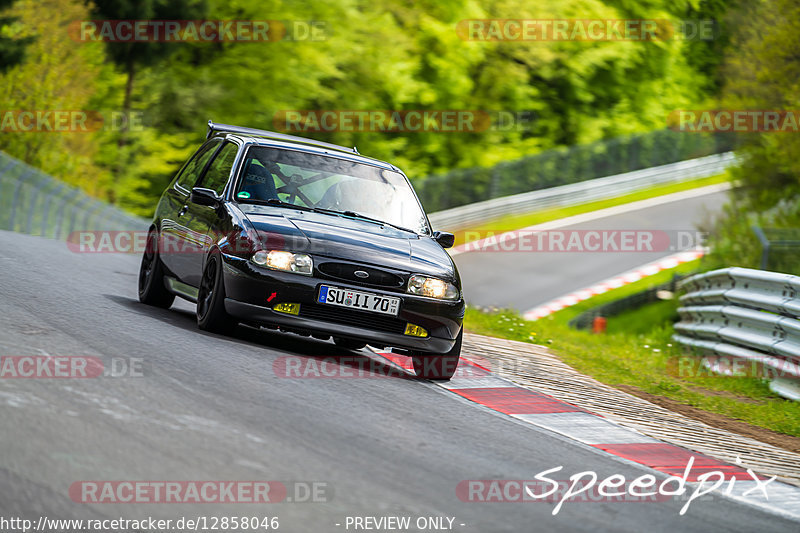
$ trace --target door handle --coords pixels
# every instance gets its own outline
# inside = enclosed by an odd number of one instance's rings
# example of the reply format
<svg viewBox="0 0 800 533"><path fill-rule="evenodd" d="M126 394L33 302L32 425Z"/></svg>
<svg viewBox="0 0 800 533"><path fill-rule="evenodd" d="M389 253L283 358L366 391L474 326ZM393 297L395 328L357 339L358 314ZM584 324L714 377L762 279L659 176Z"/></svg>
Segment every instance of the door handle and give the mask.
<svg viewBox="0 0 800 533"><path fill-rule="evenodd" d="M183 216L188 210L188 205L184 205L177 215L179 217Z"/></svg>

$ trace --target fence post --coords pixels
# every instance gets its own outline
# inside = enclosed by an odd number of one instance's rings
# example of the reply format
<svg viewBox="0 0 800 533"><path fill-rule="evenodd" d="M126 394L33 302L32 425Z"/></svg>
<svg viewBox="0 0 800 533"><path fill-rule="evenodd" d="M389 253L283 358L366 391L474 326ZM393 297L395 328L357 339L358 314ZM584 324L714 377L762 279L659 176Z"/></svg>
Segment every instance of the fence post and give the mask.
<svg viewBox="0 0 800 533"><path fill-rule="evenodd" d="M27 217L25 233L29 234L33 234L33 221L36 210L36 206L39 200L41 191L47 190L47 179L35 186L36 191L31 199ZM45 217L47 213L43 207L42 212L42 216ZM56 183L51 180L50 185ZM49 196L44 198L46 200ZM37 172L38 174L42 174Z"/></svg>
<svg viewBox="0 0 800 533"><path fill-rule="evenodd" d="M53 197L58 195L66 186L62 183L61 183L49 190L46 195L43 207L43 213L41 227L41 236L47 236L47 223L50 204ZM57 235L53 235L54 238L57 238Z"/></svg>
<svg viewBox="0 0 800 533"><path fill-rule="evenodd" d="M767 270L770 248L770 242L766 237L762 229L758 225L754 225L752 228L762 247L762 252L760 266L760 270Z"/></svg>
<svg viewBox="0 0 800 533"><path fill-rule="evenodd" d="M15 227L14 225L16 214L16 206L19 201L19 197L22 188L25 183L27 176L33 173L33 169L29 167L20 177L17 182L12 202L9 221L8 230L14 231Z"/></svg>
<svg viewBox="0 0 800 533"><path fill-rule="evenodd" d="M85 206L92 199L87 196L83 196L72 208L72 215L70 218L70 222L69 229L67 233L68 236L75 231L75 227L79 213L80 215L79 209Z"/></svg>
<svg viewBox="0 0 800 533"><path fill-rule="evenodd" d="M62 225L63 220L67 202L72 200L76 196L81 192L77 189L73 189L69 195L62 197L62 201L57 213L56 224L54 234L54 238L59 239L60 237Z"/></svg>

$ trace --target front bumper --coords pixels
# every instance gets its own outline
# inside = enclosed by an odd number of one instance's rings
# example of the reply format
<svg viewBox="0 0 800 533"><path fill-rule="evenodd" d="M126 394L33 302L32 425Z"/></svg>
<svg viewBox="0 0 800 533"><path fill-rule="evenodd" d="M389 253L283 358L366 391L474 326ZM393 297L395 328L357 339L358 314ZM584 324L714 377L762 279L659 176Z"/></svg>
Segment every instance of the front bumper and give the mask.
<svg viewBox="0 0 800 533"><path fill-rule="evenodd" d="M313 333L360 340L374 346L389 346L432 353L445 353L451 349L462 327L465 305L463 301L442 301L396 292L361 286L349 283L258 268L246 260L233 256L224 256L225 309L228 313L245 322L276 326ZM401 298L400 310L397 316L362 312L316 303L321 284ZM295 316L273 311L272 307L279 303L300 303L300 316ZM426 328L429 335L423 338L408 336L402 333L407 322Z"/></svg>

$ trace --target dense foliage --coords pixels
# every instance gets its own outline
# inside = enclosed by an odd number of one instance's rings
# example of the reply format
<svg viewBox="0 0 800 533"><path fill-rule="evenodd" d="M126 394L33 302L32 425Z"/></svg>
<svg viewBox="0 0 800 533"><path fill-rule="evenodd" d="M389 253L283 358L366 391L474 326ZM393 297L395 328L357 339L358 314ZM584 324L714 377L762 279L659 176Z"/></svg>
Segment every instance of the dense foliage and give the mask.
<svg viewBox="0 0 800 533"><path fill-rule="evenodd" d="M788 272L800 275L800 137L797 132L772 132L740 134L738 151L743 157L743 164L731 173L743 186L737 190L722 216L707 226L712 232L713 261L719 266L742 266ZM732 28L731 45L720 72L725 82L721 99L723 108L771 111L798 111L800 107L800 58L800 4L792 0L775 0L746 3L728 15L728 26ZM763 256L764 247L755 234L754 226L760 227L772 244L769 256Z"/></svg>
<svg viewBox="0 0 800 533"><path fill-rule="evenodd" d="M26 46L32 39L31 37L19 38L14 35L17 26L18 18L11 16L0 16L0 28L4 29L0 33L0 71L4 71L10 67L19 64L23 60ZM0 0L0 11L4 10L12 4L14 0Z"/></svg>
<svg viewBox="0 0 800 533"><path fill-rule="evenodd" d="M6 13L18 18L16 34L36 38L28 46L25 61L0 75L1 109L93 109L105 114L130 108L135 118L142 114L144 126L108 127L89 133L38 133L0 132L1 149L90 192L141 214L148 214L164 185L203 137L207 119L270 129L276 113L283 110L486 110L526 118L509 128L492 128L482 132L338 132L311 135L346 145L357 145L363 153L395 162L414 179L459 168L492 165L549 149L665 128L666 116L675 109L708 106L716 98L721 82L717 66L721 61L725 38L703 41L681 39L653 40L483 42L463 40L455 28L463 19L566 19L690 19L719 18L727 11L725 0L486 0L424 0L411 3L386 0L341 0L313 1L209 0L205 2L148 0L87 4L82 0L18 0ZM289 30L285 39L275 42L181 43L173 46L132 49L125 43L84 42L68 32L72 22L98 18L195 18L204 12L207 19L242 20L282 20ZM312 20L317 22L317 38L295 39Z"/></svg>

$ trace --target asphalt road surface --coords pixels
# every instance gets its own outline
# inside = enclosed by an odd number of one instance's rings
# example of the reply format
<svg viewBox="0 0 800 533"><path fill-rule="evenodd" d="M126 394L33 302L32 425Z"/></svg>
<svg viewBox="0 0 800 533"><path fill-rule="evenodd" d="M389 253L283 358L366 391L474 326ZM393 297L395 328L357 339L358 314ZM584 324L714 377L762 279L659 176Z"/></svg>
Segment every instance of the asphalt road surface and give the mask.
<svg viewBox="0 0 800 533"><path fill-rule="evenodd" d="M533 251L474 251L454 256L461 275L466 299L470 305L491 306L510 308L523 312L554 299L669 255L676 253L677 249L691 240L679 241L678 232L688 235L694 232L696 226L718 211L727 200L727 192L718 192L597 219L592 221L559 228L559 233L574 230L662 230L677 248L673 250L668 247L657 251L634 251L630 252L606 251L565 252ZM654 249L659 249L654 238ZM590 241L592 247L599 241Z"/></svg>
<svg viewBox="0 0 800 533"><path fill-rule="evenodd" d="M530 479L537 473L563 464L565 477L589 469L604 477L619 473L632 480L646 470L463 400L429 383L401 378L325 379L289 379L276 376L273 363L287 355L307 361L342 352L331 343L242 328L231 338L204 333L196 329L192 306L179 302L169 311L142 306L135 297L139 257L119 254L80 254L69 251L64 243L0 231L0 355L90 356L140 364L143 370L131 376L88 379L0 379L0 518L160 518L244 516L279 517L279 531L346 532L347 516L455 517L452 530L477 532L578 531L797 531L797 523L719 497L695 502L684 517L678 514L683 501L567 503L552 517L553 503L472 503L460 501L454 489L461 480ZM71 500L70 485L83 480L175 481L274 480L294 488L293 482L323 482L327 502L255 504L85 504Z"/></svg>

